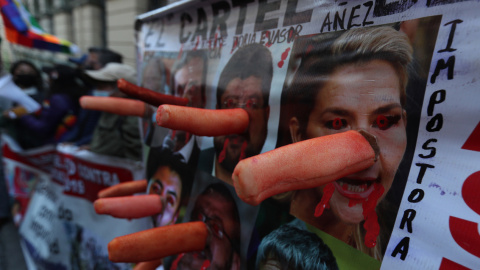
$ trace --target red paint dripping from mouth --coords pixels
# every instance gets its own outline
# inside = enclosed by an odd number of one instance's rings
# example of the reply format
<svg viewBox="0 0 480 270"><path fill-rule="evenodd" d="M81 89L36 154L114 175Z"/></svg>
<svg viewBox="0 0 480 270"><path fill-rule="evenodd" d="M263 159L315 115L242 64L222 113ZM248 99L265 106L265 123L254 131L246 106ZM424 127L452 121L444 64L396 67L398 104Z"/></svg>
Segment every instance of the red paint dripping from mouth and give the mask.
<svg viewBox="0 0 480 270"><path fill-rule="evenodd" d="M208 259L204 261L200 269L202 270L206 270L210 265L210 261Z"/></svg>
<svg viewBox="0 0 480 270"><path fill-rule="evenodd" d="M181 253L183 254L178 255L176 259L174 260L170 269L171 270L176 270L178 267L179 261L184 257L185 253Z"/></svg>
<svg viewBox="0 0 480 270"><path fill-rule="evenodd" d="M325 209L330 207L329 202L329 201L332 196L335 189L333 183L330 183L326 185L323 190L323 195L320 202L317 205L315 209L314 216L316 217L320 217Z"/></svg>
<svg viewBox="0 0 480 270"><path fill-rule="evenodd" d="M221 163L225 160L226 156L226 149L229 143L229 138L227 138L224 143L223 148L220 154L219 153L218 162Z"/></svg>
<svg viewBox="0 0 480 270"><path fill-rule="evenodd" d="M380 232L380 227L378 223L378 218L375 209L378 201L384 192L384 186L378 183L374 183L374 191L370 195L366 201L362 204L365 221L363 226L366 231L365 239L364 242L367 247L372 248L376 246L377 238Z"/></svg>
<svg viewBox="0 0 480 270"><path fill-rule="evenodd" d="M240 161L246 157L246 149L248 145L247 141L243 141L241 149L241 155L240 153L239 161Z"/></svg>

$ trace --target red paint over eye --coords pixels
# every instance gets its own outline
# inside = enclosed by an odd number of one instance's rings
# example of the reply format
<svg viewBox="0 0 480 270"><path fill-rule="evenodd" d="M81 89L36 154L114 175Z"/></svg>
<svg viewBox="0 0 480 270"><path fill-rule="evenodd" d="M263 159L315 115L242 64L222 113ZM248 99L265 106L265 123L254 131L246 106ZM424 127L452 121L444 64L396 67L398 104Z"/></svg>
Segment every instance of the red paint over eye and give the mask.
<svg viewBox="0 0 480 270"><path fill-rule="evenodd" d="M343 124L341 119L339 118L335 118L332 123L332 125L333 129L338 130L342 128Z"/></svg>
<svg viewBox="0 0 480 270"><path fill-rule="evenodd" d="M235 104L234 100L232 99L228 99L226 104L227 106L227 108L233 108Z"/></svg>
<svg viewBox="0 0 480 270"><path fill-rule="evenodd" d="M379 115L378 117L377 115L376 123L378 127L382 130L388 128L389 126L389 122L387 117L383 115Z"/></svg>
<svg viewBox="0 0 480 270"><path fill-rule="evenodd" d="M254 101L251 99L249 99L246 103L246 105L245 103L246 108L252 108L254 104Z"/></svg>

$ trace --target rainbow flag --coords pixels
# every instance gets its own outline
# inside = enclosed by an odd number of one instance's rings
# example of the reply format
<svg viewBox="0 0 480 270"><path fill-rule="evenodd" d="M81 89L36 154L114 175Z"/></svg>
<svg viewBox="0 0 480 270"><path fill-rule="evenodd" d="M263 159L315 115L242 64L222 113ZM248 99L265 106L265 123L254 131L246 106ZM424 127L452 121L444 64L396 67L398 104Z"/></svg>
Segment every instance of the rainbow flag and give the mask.
<svg viewBox="0 0 480 270"><path fill-rule="evenodd" d="M47 33L43 30L35 19L19 1L15 0L0 0L0 8L4 24L5 34L6 37L9 42L31 48L71 54L75 54L79 52L79 48L74 44L68 41Z"/></svg>

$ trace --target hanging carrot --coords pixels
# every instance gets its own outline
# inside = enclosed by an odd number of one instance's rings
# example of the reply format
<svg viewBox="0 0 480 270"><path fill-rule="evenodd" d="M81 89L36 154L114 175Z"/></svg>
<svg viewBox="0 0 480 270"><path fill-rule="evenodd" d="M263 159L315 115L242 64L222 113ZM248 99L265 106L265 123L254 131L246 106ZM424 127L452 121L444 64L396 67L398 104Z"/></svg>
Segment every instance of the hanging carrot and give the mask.
<svg viewBox="0 0 480 270"><path fill-rule="evenodd" d="M145 102L156 107L157 107L163 104L169 104L182 106L186 106L189 101L187 98L182 98L169 95L162 94L151 90L146 88L141 87L131 83L123 79L117 80L117 85L120 91L124 93L133 98L135 98Z"/></svg>
<svg viewBox="0 0 480 270"><path fill-rule="evenodd" d="M232 177L237 194L244 201L253 205L257 205L268 197L289 191L317 187L336 180L342 177L367 168L373 165L377 157L376 148L376 142L372 142L373 146L362 134L356 131L349 131L342 133L319 137L287 145L265 153L245 159L239 162L234 170Z"/></svg>
<svg viewBox="0 0 480 270"><path fill-rule="evenodd" d="M207 243L207 239L209 234L206 224L200 221L183 223L154 228L115 238L108 244L109 259L113 262L142 262L155 260L169 256L186 252L200 251L204 250Z"/></svg>
<svg viewBox="0 0 480 270"><path fill-rule="evenodd" d="M145 103L141 101L124 98L116 97L106 97L86 96L82 96L79 101L82 108L86 109L102 111L116 114L120 115L144 117L146 113Z"/></svg>
<svg viewBox="0 0 480 270"><path fill-rule="evenodd" d="M137 193L146 192L148 184L147 180L137 180L133 181L123 182L112 186L101 190L98 194L98 198L116 197L127 196L132 195Z"/></svg>
<svg viewBox="0 0 480 270"><path fill-rule="evenodd" d="M224 109L218 110L194 108L190 107L184 107L172 105L163 105L158 107L156 119L158 125L175 130L182 130L201 136L217 136L243 133L247 129L249 122L249 118L248 114L245 110L240 108L232 109Z"/></svg>
<svg viewBox="0 0 480 270"><path fill-rule="evenodd" d="M121 197L103 198L97 199L94 203L94 208L97 214L105 214L110 215L117 218L139 218L151 216L160 213L162 210L162 206L161 197L156 194L149 195L127 196Z"/></svg>

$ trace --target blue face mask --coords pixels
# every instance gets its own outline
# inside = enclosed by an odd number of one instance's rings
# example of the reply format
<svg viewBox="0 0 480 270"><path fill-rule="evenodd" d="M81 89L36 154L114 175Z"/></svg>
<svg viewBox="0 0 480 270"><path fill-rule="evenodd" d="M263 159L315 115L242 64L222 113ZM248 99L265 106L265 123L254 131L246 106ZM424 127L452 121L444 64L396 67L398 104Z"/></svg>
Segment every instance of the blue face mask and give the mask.
<svg viewBox="0 0 480 270"><path fill-rule="evenodd" d="M94 96L103 97L107 97L111 95L112 91L106 90L100 90L96 89L92 90L92 92L93 97Z"/></svg>

